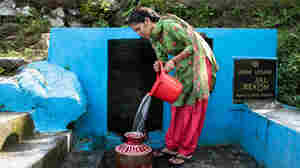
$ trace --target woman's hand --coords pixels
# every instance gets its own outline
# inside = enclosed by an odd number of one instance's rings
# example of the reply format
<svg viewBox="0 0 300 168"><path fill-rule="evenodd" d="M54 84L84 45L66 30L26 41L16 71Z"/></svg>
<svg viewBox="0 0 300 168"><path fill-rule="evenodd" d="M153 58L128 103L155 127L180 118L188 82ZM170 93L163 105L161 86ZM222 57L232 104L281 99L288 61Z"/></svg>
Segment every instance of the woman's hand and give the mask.
<svg viewBox="0 0 300 168"><path fill-rule="evenodd" d="M165 64L164 69L167 71L165 72L170 72L171 71L175 68L175 64L173 60L171 59Z"/></svg>
<svg viewBox="0 0 300 168"><path fill-rule="evenodd" d="M166 72L170 72L171 71L175 68L175 64L173 60L172 59L168 61L163 68L163 70L164 68ZM159 72L161 69L160 64L159 62L161 61L155 61L154 65L153 63L153 68L155 72Z"/></svg>

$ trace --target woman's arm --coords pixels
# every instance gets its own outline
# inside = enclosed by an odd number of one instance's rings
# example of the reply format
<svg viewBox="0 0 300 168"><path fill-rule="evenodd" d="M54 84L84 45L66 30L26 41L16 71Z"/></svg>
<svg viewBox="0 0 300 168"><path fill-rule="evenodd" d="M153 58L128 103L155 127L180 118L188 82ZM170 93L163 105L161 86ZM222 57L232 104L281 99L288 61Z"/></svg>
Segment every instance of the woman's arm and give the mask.
<svg viewBox="0 0 300 168"><path fill-rule="evenodd" d="M155 72L159 72L160 71L160 67L159 62L160 61L164 63L168 61L168 56L164 50L163 49L160 43L159 42L155 42L151 41L152 45L153 50L154 49L156 56L158 60L153 64L153 68Z"/></svg>
<svg viewBox="0 0 300 168"><path fill-rule="evenodd" d="M169 46L168 50L175 50L176 48L177 47L184 48L180 53L175 56L170 60L166 63L166 67L167 71L171 71L175 66L175 64L179 63L182 60L188 57L193 54L193 45L192 32L190 33L189 34L188 30L183 28L180 24L176 23L173 23L169 24L164 28L166 36L164 37L167 42L168 43L172 43L172 45L166 45ZM184 44L184 46L181 45ZM177 46L180 45L182 46Z"/></svg>

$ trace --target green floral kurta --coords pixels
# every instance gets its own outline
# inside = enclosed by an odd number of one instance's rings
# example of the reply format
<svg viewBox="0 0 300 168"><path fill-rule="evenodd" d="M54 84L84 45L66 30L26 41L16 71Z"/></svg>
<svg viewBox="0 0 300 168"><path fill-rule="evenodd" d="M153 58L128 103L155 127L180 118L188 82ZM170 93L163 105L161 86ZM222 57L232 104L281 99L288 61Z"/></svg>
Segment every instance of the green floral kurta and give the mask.
<svg viewBox="0 0 300 168"><path fill-rule="evenodd" d="M216 72L218 68L215 58L211 50L203 39L198 32L197 32L187 23L174 15L168 15L162 17L156 24L155 28L152 31L150 40L154 49L156 53L157 58L163 62L168 62L168 55L176 56L180 53L180 61L176 65L175 77L183 84L183 93L179 97L176 102L173 103L174 106L178 106L189 105L194 104L197 100L201 99L208 98L211 90L214 86L209 86L207 73L206 60L207 57L211 63L212 67L212 85L214 85L216 77Z"/></svg>

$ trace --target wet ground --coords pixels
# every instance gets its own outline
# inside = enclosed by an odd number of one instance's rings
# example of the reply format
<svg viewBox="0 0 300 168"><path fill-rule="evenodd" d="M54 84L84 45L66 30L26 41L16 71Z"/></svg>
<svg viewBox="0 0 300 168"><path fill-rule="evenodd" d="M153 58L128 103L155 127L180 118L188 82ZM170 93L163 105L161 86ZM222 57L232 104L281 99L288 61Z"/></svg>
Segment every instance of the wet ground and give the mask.
<svg viewBox="0 0 300 168"><path fill-rule="evenodd" d="M199 148L194 154L192 161L187 161L181 168L263 168L263 166L258 165L256 161L238 146L232 145L228 145L224 146L204 147ZM102 160L100 164L97 168L115 168L115 154L113 150L109 151L105 151ZM153 158L153 163L152 168L171 168L175 166L168 163L169 156L162 156L164 157Z"/></svg>

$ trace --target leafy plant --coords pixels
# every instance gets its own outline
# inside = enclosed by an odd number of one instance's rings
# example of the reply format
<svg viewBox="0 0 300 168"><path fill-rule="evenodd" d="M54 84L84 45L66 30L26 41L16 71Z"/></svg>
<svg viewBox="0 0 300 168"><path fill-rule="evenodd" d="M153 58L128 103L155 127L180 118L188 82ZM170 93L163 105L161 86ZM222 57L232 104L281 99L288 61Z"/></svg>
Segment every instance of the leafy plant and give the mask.
<svg viewBox="0 0 300 168"><path fill-rule="evenodd" d="M0 57L17 57L27 59L29 60L37 57L43 57L43 58L47 56L47 51L35 49L28 48L24 48L26 49L19 51L11 50L7 52L4 52L0 53Z"/></svg>
<svg viewBox="0 0 300 168"><path fill-rule="evenodd" d="M278 68L278 74L279 96L279 100L290 105L294 105L295 107L298 103L299 105L300 85L300 32L292 33L288 31L282 31L284 32L279 32L278 55L278 59L279 63Z"/></svg>
<svg viewBox="0 0 300 168"><path fill-rule="evenodd" d="M81 15L89 16L90 17L95 18L96 22L91 24L91 26L95 26L106 27L108 26L106 19L110 17L112 13L111 4L108 2L104 0L89 0L86 2L87 1L83 1L80 5L80 11Z"/></svg>
<svg viewBox="0 0 300 168"><path fill-rule="evenodd" d="M300 96L296 96L295 99L296 103L296 107L299 108L300 108Z"/></svg>
<svg viewBox="0 0 300 168"><path fill-rule="evenodd" d="M109 27L109 25L107 21L103 19L99 19L99 20L94 23L93 23L92 27Z"/></svg>
<svg viewBox="0 0 300 168"><path fill-rule="evenodd" d="M300 0L283 0L275 1L271 0L265 1L253 1L252 7L240 8L236 8L229 6L222 8L215 7L208 5L209 1L203 0L197 8L189 7L175 0L140 0L140 5L152 8L161 14L172 13L182 18L196 27L227 27L264 28L276 28L278 31L278 68L279 100L284 103L295 106L300 106L300 72L300 26L299 22L300 18ZM42 51L32 49L28 47L40 40L40 34L48 31L50 27L48 20L43 17L39 9L31 8L30 16L26 16L18 14L15 19L15 23L19 24L22 28L13 35L17 36L12 40L0 40L0 57L20 57L31 58L46 54ZM90 27L109 27L108 20L113 13L111 4L104 0L84 0L80 5L80 15L92 18L92 23L89 24ZM121 16L126 17L135 7L135 0L131 0L130 4L126 8L122 10ZM120 27L127 27L126 24ZM215 4L220 3L216 1Z"/></svg>
<svg viewBox="0 0 300 168"><path fill-rule="evenodd" d="M19 14L16 17L15 22L20 25L21 29L20 29L15 33L16 37L15 38L11 40L7 40L5 43L1 42L0 43L0 51L8 53L9 52L11 52L11 50L21 50L26 48L32 45L40 40L41 33L44 33L49 31L50 25L49 21L41 16L41 12L34 8L31 8L30 12L30 16L26 16Z"/></svg>
<svg viewBox="0 0 300 168"><path fill-rule="evenodd" d="M1 67L0 68L0 73L1 75L4 71L5 73L5 69Z"/></svg>

